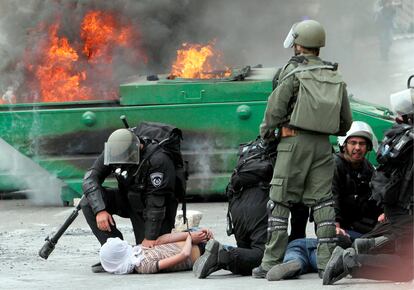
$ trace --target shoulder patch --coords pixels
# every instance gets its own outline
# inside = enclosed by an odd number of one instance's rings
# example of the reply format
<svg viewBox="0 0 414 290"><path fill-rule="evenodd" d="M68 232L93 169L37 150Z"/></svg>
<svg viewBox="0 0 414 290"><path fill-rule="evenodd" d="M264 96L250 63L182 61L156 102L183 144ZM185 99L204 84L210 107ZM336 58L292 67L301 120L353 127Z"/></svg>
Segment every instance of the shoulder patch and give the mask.
<svg viewBox="0 0 414 290"><path fill-rule="evenodd" d="M158 187L162 184L163 178L163 173L159 172L155 172L155 173L150 174L150 178L151 182L154 187Z"/></svg>

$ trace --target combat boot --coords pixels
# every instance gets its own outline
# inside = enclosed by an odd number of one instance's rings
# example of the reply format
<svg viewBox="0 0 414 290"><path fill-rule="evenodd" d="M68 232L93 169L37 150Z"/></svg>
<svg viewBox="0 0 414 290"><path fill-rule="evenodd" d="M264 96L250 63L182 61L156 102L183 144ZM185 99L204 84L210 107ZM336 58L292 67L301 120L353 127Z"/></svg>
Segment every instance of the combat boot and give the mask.
<svg viewBox="0 0 414 290"><path fill-rule="evenodd" d="M282 279L288 279L293 278L299 275L301 271L301 264L299 260L291 260L291 261L273 266L267 273L266 278L269 281L278 281Z"/></svg>
<svg viewBox="0 0 414 290"><path fill-rule="evenodd" d="M266 278L266 276L268 272L267 270L263 269L261 265L257 267L252 270L252 277L255 278Z"/></svg>
<svg viewBox="0 0 414 290"><path fill-rule="evenodd" d="M357 256L355 251L352 247L345 250L344 251L341 247L337 246L333 252L331 257L326 266L323 276L323 285L331 285L336 282L340 280L346 276L351 273L351 269L360 266L356 258Z"/></svg>
<svg viewBox="0 0 414 290"><path fill-rule="evenodd" d="M205 249L205 253L197 259L193 266L193 272L196 277L200 279L203 279L210 275L210 274L223 268L219 261L219 250L224 248L219 242L215 240L209 240L206 245Z"/></svg>

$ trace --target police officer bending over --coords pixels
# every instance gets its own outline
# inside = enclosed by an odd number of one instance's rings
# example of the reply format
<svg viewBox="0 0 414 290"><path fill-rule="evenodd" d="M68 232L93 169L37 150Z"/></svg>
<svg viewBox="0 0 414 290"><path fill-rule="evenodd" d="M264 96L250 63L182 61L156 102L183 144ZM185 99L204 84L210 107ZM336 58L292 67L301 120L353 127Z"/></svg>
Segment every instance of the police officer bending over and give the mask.
<svg viewBox="0 0 414 290"><path fill-rule="evenodd" d="M123 235L117 228L113 215L118 215L125 218L130 218L135 236L136 243L146 247L153 247L155 240L162 234L170 233L173 227L178 203L174 196L174 192L176 179L175 166L169 155L156 144L148 140L142 140L129 129L118 129L111 134L106 142L104 151L85 174L83 182L83 190L88 202L82 206L83 213L93 233L102 245L110 238L118 237L123 239ZM111 189L103 187L103 183L110 174L115 175L118 185L118 189ZM100 263L91 267L94 272L102 271Z"/></svg>
<svg viewBox="0 0 414 290"><path fill-rule="evenodd" d="M334 204L331 191L334 164L332 154L332 148L329 141L329 135L345 135L352 123L351 111L344 82L336 70L337 66L323 61L318 57L320 48L325 45L325 31L319 22L312 20L306 20L294 25L288 35L284 44L286 48L293 47L297 56L293 57L280 73L278 84L276 88L269 97L263 121L260 127L260 134L263 139L268 140L275 138L275 129L279 129L281 139L277 149L277 157L269 195L270 199L268 206L271 211L268 222L268 228L270 239L266 245L263 259L260 266L253 269L252 276L258 278L265 278L268 271L274 266L282 263L288 242L288 236L287 231L289 214L291 205L302 202L313 209L314 220L317 225L318 247L317 254L318 270L322 272L336 244L336 234Z"/></svg>

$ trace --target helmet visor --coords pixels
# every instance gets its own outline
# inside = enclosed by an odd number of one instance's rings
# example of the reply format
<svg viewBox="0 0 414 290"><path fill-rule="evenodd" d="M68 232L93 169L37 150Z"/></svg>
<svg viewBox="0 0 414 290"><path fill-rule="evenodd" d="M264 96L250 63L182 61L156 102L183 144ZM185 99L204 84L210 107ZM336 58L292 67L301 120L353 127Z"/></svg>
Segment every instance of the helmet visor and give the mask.
<svg viewBox="0 0 414 290"><path fill-rule="evenodd" d="M138 138L136 142L106 142L104 148L104 165L123 164L130 164L135 165L139 164L140 158L140 149L139 151L140 145Z"/></svg>
<svg viewBox="0 0 414 290"><path fill-rule="evenodd" d="M289 48L293 47L295 38L297 37L296 32L295 34L294 29L297 24L296 22L295 24L293 24L290 30L285 39L283 44L284 48Z"/></svg>
<svg viewBox="0 0 414 290"><path fill-rule="evenodd" d="M391 94L390 98L390 102L392 111L400 115L411 114L414 112L414 88L410 88L393 94Z"/></svg>

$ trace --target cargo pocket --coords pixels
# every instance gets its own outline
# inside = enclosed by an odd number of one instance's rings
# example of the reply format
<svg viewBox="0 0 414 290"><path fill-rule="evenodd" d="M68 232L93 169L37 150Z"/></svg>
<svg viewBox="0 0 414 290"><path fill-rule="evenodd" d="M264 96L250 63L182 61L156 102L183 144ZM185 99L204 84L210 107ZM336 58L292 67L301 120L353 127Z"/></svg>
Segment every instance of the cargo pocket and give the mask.
<svg viewBox="0 0 414 290"><path fill-rule="evenodd" d="M282 177L283 178L289 176L290 168L292 163L292 159L294 148L294 144L290 143L286 143L280 142L282 143L278 144L277 151L278 153L273 175L273 179Z"/></svg>
<svg viewBox="0 0 414 290"><path fill-rule="evenodd" d="M270 199L275 201L280 202L284 200L286 193L286 183L285 178L279 177L275 177L270 181L271 187L269 195Z"/></svg>

